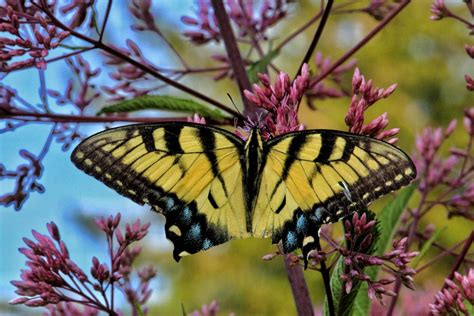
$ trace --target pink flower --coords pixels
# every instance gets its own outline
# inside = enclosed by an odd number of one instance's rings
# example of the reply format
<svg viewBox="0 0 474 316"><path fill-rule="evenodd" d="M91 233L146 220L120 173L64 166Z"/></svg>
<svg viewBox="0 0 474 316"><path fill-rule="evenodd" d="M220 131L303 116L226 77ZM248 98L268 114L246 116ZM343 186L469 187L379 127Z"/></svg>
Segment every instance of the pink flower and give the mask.
<svg viewBox="0 0 474 316"><path fill-rule="evenodd" d="M455 282L448 279L445 280L446 287L444 288L436 294L434 303L429 305L431 310L431 315L445 315L450 314L457 315L461 314L468 315L468 313L465 302L466 300L471 306L474 302L474 269L469 269L468 274L464 276L455 271L455 278L458 283Z"/></svg>
<svg viewBox="0 0 474 316"><path fill-rule="evenodd" d="M187 120L189 122L200 124L206 125L206 121L205 118L200 116L200 115L196 113L192 117L188 117Z"/></svg>
<svg viewBox="0 0 474 316"><path fill-rule="evenodd" d="M250 35L259 40L263 40L267 39L265 34L268 29L284 18L287 14L288 8L287 1L273 0L263 0L258 11L254 8L254 1L244 1L230 0L225 2L227 14L237 29L237 37L242 38ZM208 0L201 0L197 2L196 17L185 16L181 17L181 21L192 28L182 34L191 40L194 44L199 45L214 41L218 42L221 38L216 18L212 8Z"/></svg>
<svg viewBox="0 0 474 316"><path fill-rule="evenodd" d="M12 300L10 304L23 304L30 307L48 306L48 310L52 313L70 312L79 311L71 302L84 305L83 313L87 315L95 315L100 311L104 311L110 314L118 314L110 307L108 294L110 288L117 287L126 293L127 298L133 309L137 308L137 304L142 307L150 297L149 281L157 274L150 266L138 272L140 282L137 288L133 287L131 281L132 264L140 252L140 248L131 249L130 244L143 238L148 232L149 223L142 225L138 219L133 225L127 224L124 238L119 227L121 216L119 212L117 215L96 220L97 225L106 234L108 243L111 267L94 257L92 259L92 265L90 269L90 277L71 259L66 245L62 239L58 227L52 222L47 224L49 236L41 234L33 229L32 233L36 241L24 238L24 241L28 248L19 248L20 253L27 257L27 269L21 271L20 280L10 282L18 289L14 292L21 296ZM97 300L100 295L104 300ZM99 292L94 296L93 291Z"/></svg>
<svg viewBox="0 0 474 316"><path fill-rule="evenodd" d="M450 12L445 5L445 0L435 0L431 6L431 12L432 14L430 18L432 20L439 20L446 16L447 16L451 13Z"/></svg>
<svg viewBox="0 0 474 316"><path fill-rule="evenodd" d="M291 82L288 74L280 72L273 86L270 82L268 75L264 74L257 74L262 85L253 84L252 91L246 90L244 92L246 98L257 106L263 108L268 112L260 123L266 127L262 129L264 139L290 132L304 130L303 125L299 123L297 115L298 104L305 91L309 83L309 76L308 65L304 64L302 68L301 73ZM253 127L254 123L251 122L244 128L248 130Z"/></svg>
<svg viewBox="0 0 474 316"><path fill-rule="evenodd" d="M350 132L370 136L379 139L387 140L390 143L395 143L398 138L391 138L398 134L400 129L396 128L385 130L389 122L387 113L384 113L373 120L369 124L365 125L364 124L365 117L364 116L366 110L376 102L391 95L396 88L396 84L394 84L385 89L373 87L372 80L366 81L365 77L361 75L359 69L356 68L353 75L352 84L353 95L349 109L345 118L345 122L349 129Z"/></svg>

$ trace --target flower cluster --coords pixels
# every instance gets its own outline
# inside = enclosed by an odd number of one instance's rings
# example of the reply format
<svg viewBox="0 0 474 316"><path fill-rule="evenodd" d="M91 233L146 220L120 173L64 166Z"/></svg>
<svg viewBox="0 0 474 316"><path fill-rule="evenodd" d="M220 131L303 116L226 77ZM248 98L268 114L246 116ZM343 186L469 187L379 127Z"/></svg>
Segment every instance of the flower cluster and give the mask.
<svg viewBox="0 0 474 316"><path fill-rule="evenodd" d="M214 300L210 302L212 303L202 305L201 310L196 310L191 313L190 312L190 316L218 316L219 306L216 300Z"/></svg>
<svg viewBox="0 0 474 316"><path fill-rule="evenodd" d="M151 0L132 0L132 1L129 7L130 12L134 15L133 16L141 23L132 25L132 29L139 31L143 31L147 30L157 32L159 32L155 22L155 19L150 11L151 5Z"/></svg>
<svg viewBox="0 0 474 316"><path fill-rule="evenodd" d="M388 124L388 117L387 113L384 113L373 120L368 124L364 126L364 114L367 109L376 102L383 98L385 98L392 94L396 87L396 83L385 89L373 87L372 80L366 81L365 77L362 75L357 67L352 78L352 88L353 94L349 108L349 109L345 118L345 122L348 127L350 132L370 136L379 139L387 140L390 143L395 143L398 138L390 138L398 134L400 128L394 128L387 130L385 130Z"/></svg>
<svg viewBox="0 0 474 316"><path fill-rule="evenodd" d="M281 20L287 15L288 5L286 0L264 0L260 6L259 12L255 12L254 1L243 1L231 0L226 2L226 10L230 19L237 27L239 39L250 35L255 40L266 40L265 32L272 26ZM208 0L202 0L197 3L196 17L184 16L180 19L183 23L193 27L193 30L184 31L184 36L188 37L192 42L199 45L207 43L211 41L219 41L221 37L216 18Z"/></svg>
<svg viewBox="0 0 474 316"><path fill-rule="evenodd" d="M79 114L84 114L85 108L91 104L96 99L100 97L100 92L96 90L92 80L98 76L100 72L100 68L92 69L89 63L81 56L74 56L76 57L64 59L75 76L75 79L68 79L65 90L63 94L57 91L50 89L48 91L49 96L55 98L58 105L70 104L79 110ZM76 80L77 82L78 89L74 89Z"/></svg>
<svg viewBox="0 0 474 316"><path fill-rule="evenodd" d="M21 157L28 161L27 162L18 166L16 170L6 170L5 166L0 163L0 179L15 179L15 187L13 191L0 196L0 205L8 206L13 204L16 210L19 210L28 197L31 192L44 192L44 186L38 182L38 181L42 174L44 168L41 162L41 157L37 157L32 153L25 149L21 149L19 153Z"/></svg>
<svg viewBox="0 0 474 316"><path fill-rule="evenodd" d="M463 24L469 31L470 35L474 34L474 23L470 22L456 13L448 9L446 5L445 0L434 0L431 7L431 12L432 14L430 18L432 20L440 20L446 17L451 18L456 21ZM465 75L466 88L470 91L474 91L474 79L470 75L466 74ZM474 59L474 46L465 44L466 52L470 58ZM465 1L466 7L468 9L470 16L474 16L474 6L470 1Z"/></svg>
<svg viewBox="0 0 474 316"><path fill-rule="evenodd" d="M455 282L449 279L445 279L445 288L438 292L435 298L435 303L430 304L431 314L434 315L470 315L465 303L469 303L470 307L474 305L474 269L470 268L466 276L455 271Z"/></svg>
<svg viewBox="0 0 474 316"><path fill-rule="evenodd" d="M456 120L451 121L446 129L438 128L433 129L429 127L425 128L421 134L417 136L416 143L416 150L413 156L414 161L418 171L418 177L420 181L419 189L422 194L426 196L431 192L437 190L436 204L445 206L448 210L450 216L462 216L469 219L474 220L474 215L472 211L474 207L474 183L472 183L472 171L474 167L472 159L472 148L474 140L474 108L465 109L464 118L464 127L469 140L465 149L454 147L450 149L450 155L443 160L441 151L442 147L452 134L456 127ZM440 193L438 189L442 189L445 192Z"/></svg>
<svg viewBox="0 0 474 316"><path fill-rule="evenodd" d="M345 64L338 67L329 73L328 80L333 85L329 85L325 82L319 80L318 75L327 73L332 65L331 58L328 57L324 58L320 52L317 52L314 61L317 70L316 75L310 81L307 91L305 92L305 96L311 109L315 109L314 100L318 99L335 98L346 96L348 94L345 90L343 83L343 76L354 68L356 64L356 60L350 60Z"/></svg>
<svg viewBox="0 0 474 316"><path fill-rule="evenodd" d="M348 295L356 282L366 282L368 285L368 295L370 299L378 298L381 302L383 295L392 296L397 295L392 291L384 288L395 281L395 279L384 278L377 281L372 280L370 276L365 273L364 268L370 266L383 266L391 271L395 275L400 278L403 284L409 288L413 289L413 276L416 271L406 265L419 253L415 252L408 252L405 248L407 237L393 243L393 250L380 256L372 255L375 240L379 237L375 219L373 213L368 211L361 214L355 212L351 218L344 221L345 234L344 236L347 242L347 247L337 249L344 258L344 264L346 268L346 272L341 275L341 279L345 282L345 290Z"/></svg>
<svg viewBox="0 0 474 316"><path fill-rule="evenodd" d="M52 222L47 224L49 235L44 235L34 230L32 231L35 241L27 238L23 239L27 246L18 250L28 258L27 264L28 270L22 270L21 280L10 282L17 288L16 293L21 297L11 300L9 304L23 304L31 307L48 306L51 315L60 314L64 311L78 311L74 303L85 306L83 312L90 315L94 315L99 311L105 311L112 315L117 315L114 305L114 288L116 287L124 292L134 311L144 305L150 296L149 282L155 275L153 268L145 268L139 272L140 283L136 289L132 287L130 276L133 263L141 249L129 247L134 243L144 238L148 232L149 223L142 225L138 219L133 225L126 224L125 235L119 227L121 217L120 212L117 215L99 219L96 222L99 228L106 234L109 251L110 266L95 257L92 257L91 276L87 275L72 259L66 244L62 239L58 227ZM115 242L119 247L114 247Z"/></svg>
<svg viewBox="0 0 474 316"><path fill-rule="evenodd" d="M45 58L49 53L49 51L58 47L69 35L69 31L61 31L55 26L49 24L43 14L31 7L25 11L19 3L14 4L15 0L10 5L6 6L6 11L0 11L2 15L2 21L0 24L0 31L5 32L5 36L0 36L0 60L1 70L7 72L27 67L34 66L41 69L46 68Z"/></svg>
<svg viewBox="0 0 474 316"><path fill-rule="evenodd" d="M245 90L244 93L247 99L259 107L264 109L268 112L263 119L261 123L264 127L262 135L265 139L290 132L304 129L303 125L299 123L297 115L298 104L309 84L309 76L308 65L304 64L300 73L292 83L287 73L280 72L273 86L267 74L258 74L262 86L254 84L251 91ZM251 126L247 126L249 129Z"/></svg>
<svg viewBox="0 0 474 316"><path fill-rule="evenodd" d="M200 115L196 113L192 117L188 117L187 120L188 122L201 124L205 125L206 124L206 120L205 118L200 116Z"/></svg>
<svg viewBox="0 0 474 316"><path fill-rule="evenodd" d="M452 14L448 9L445 4L445 0L436 0L432 3L431 8L431 12L432 14L430 18L432 20L439 20L443 18L444 17L449 16Z"/></svg>
<svg viewBox="0 0 474 316"><path fill-rule="evenodd" d="M104 91L112 96L109 100L112 101L119 101L125 99L124 95L130 95L134 97L145 95L164 85L143 87L143 83L148 81L149 76L142 70L131 64L119 57L108 53L104 53L107 59L105 63L110 66L114 66L115 70L108 75L118 83L113 86L101 86ZM114 49L127 56L133 58L142 64L146 65L152 69L157 69L151 62L146 59L137 44L132 39L127 39L126 42L127 48L114 47ZM142 83L142 87L138 88L138 82Z"/></svg>

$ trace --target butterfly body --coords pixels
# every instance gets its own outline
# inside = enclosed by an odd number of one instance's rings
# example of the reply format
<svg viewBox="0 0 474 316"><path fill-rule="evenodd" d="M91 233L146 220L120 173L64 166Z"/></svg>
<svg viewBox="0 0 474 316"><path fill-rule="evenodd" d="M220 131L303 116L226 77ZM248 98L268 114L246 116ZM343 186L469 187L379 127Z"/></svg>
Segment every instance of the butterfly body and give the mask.
<svg viewBox="0 0 474 316"><path fill-rule="evenodd" d="M262 238L271 237L273 243L282 242L285 253L301 247L306 255L322 224L335 222L359 208L365 206L380 196L411 182L416 175L415 167L407 155L397 148L384 142L364 136L329 130L312 130L290 133L265 141L257 128L252 129L246 141L223 129L200 124L168 123L129 125L101 132L83 141L72 153L72 160L78 167L123 195L141 204L147 204L166 217L165 231L167 238L174 242L174 259L179 260L182 256L205 250L235 238L257 237Z"/></svg>

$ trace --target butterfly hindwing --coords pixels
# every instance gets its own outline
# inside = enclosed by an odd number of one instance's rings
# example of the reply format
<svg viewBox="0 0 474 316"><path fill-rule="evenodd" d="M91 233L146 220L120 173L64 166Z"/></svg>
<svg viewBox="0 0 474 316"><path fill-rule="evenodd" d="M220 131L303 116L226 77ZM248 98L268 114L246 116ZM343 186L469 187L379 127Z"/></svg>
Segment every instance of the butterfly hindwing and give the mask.
<svg viewBox="0 0 474 316"><path fill-rule="evenodd" d="M244 180L243 141L232 134L223 130L193 123L163 123L132 125L111 129L92 136L81 143L72 154L72 160L78 167L120 193L141 204L148 204L166 217L166 236L175 244L174 256L177 261L182 256L204 250L233 238L247 238L246 222L247 204L244 189Z"/></svg>
<svg viewBox="0 0 474 316"><path fill-rule="evenodd" d="M259 237L272 237L275 244L281 240L286 253L314 241L320 226L324 223L335 222L358 208L364 207L382 195L400 188L413 180L416 174L415 168L407 155L397 148L385 142L364 136L337 131L321 130L310 130L286 134L269 141L265 144L260 188L255 204L252 223L252 235Z"/></svg>

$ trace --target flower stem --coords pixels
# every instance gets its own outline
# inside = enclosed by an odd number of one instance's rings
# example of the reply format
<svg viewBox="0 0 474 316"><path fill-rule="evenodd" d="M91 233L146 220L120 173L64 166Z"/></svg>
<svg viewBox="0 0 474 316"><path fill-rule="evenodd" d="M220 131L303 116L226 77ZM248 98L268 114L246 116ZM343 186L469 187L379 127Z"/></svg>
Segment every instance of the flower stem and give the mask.
<svg viewBox="0 0 474 316"><path fill-rule="evenodd" d="M280 242L278 246L279 250L283 257L286 270L288 278L292 291L293 296L297 310L297 314L300 316L313 316L313 308L306 282L304 278L302 267L299 265L291 262L290 255L283 252L283 248Z"/></svg>
<svg viewBox="0 0 474 316"><path fill-rule="evenodd" d="M71 115L63 114L41 113L36 113L14 110L16 111L4 112L0 112L0 118L8 118L18 120L31 120L31 118L35 119L35 122L69 122L92 123L115 122L149 123L181 121L187 121L186 117L161 118L139 117L103 116L105 117L97 116ZM215 124L233 124L233 120L223 120L217 121L209 120Z"/></svg>
<svg viewBox="0 0 474 316"><path fill-rule="evenodd" d="M325 8L321 19L315 34L309 47L296 73L295 78L299 75L303 66L303 64L308 63L318 43L323 31L330 13L334 0L328 0L328 2Z"/></svg>
<svg viewBox="0 0 474 316"><path fill-rule="evenodd" d="M460 253L456 260L456 261L452 269L447 278L447 279L452 280L454 277L455 272L457 271L463 262L465 257L467 254L474 240L474 230L473 230L466 241L463 248ZM447 283L445 282L442 289L446 288L447 287Z"/></svg>
<svg viewBox="0 0 474 316"><path fill-rule="evenodd" d="M328 305L328 311L330 316L334 316L335 315L335 311L332 293L330 283L330 278L329 271L326 266L325 259L320 261L320 265L321 269L320 270L322 276L326 294ZM315 238L315 243L317 251L321 251L322 249L321 247L319 238Z"/></svg>
<svg viewBox="0 0 474 316"><path fill-rule="evenodd" d="M410 0L403 0L398 7L389 14L369 33L356 45L342 56L332 65L324 72L318 76L315 80L311 82L312 86L321 81L329 75L333 71L347 60L353 55L368 42L379 32L399 13L410 3Z"/></svg>
<svg viewBox="0 0 474 316"><path fill-rule="evenodd" d="M244 104L244 116L255 116L255 111L253 104L247 100L243 92L245 90L251 90L251 85L247 76L243 61L232 29L230 23L228 16L225 10L224 3L218 0L211 0L214 11L218 24L220 33L223 39L229 60L233 70L236 80L238 84L243 104ZM250 117L255 118L257 117Z"/></svg>

